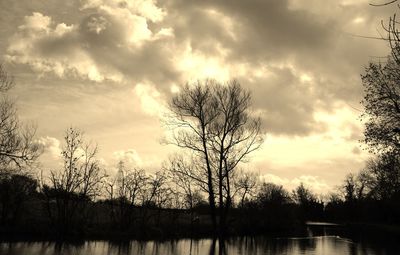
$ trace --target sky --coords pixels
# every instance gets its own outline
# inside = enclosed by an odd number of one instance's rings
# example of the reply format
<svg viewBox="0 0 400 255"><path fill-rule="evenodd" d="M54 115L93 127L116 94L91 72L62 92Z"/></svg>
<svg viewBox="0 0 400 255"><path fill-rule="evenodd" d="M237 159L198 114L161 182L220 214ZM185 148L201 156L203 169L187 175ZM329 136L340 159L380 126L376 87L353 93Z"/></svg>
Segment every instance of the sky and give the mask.
<svg viewBox="0 0 400 255"><path fill-rule="evenodd" d="M16 86L8 93L15 99L21 121L37 124L37 139L46 147L40 159L43 170L57 169L65 130L72 126L84 131L86 139L97 143L100 149L99 156L106 169L113 172L118 161L123 160L136 167L143 168L150 172L156 171L175 149L160 142L167 131L161 120L170 99L187 82L208 78L224 81L236 79L252 93L253 110L260 115L266 132L264 145L250 157L250 162L244 166L246 171L256 171L267 181L281 184L290 189L302 182L319 194L335 190L347 173L360 171L369 156L358 142L363 138L363 126L359 119L361 112L362 86L360 76L369 62L383 61L389 53L389 47L384 41L364 38L359 36L378 37L385 34L380 24L396 12L396 6L373 7L370 0L201 0L71 0L67 1L47 0L0 0L0 59L9 73L15 76Z"/></svg>

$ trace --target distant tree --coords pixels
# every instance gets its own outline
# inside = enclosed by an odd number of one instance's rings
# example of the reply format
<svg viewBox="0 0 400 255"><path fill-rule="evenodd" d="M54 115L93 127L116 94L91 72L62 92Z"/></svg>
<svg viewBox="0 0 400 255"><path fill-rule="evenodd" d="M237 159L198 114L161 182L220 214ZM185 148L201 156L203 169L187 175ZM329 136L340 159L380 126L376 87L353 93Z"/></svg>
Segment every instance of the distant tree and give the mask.
<svg viewBox="0 0 400 255"><path fill-rule="evenodd" d="M261 207L275 206L279 206L286 203L290 202L290 196L288 192L284 189L282 185L279 185L271 183L263 183L257 196L257 200Z"/></svg>
<svg viewBox="0 0 400 255"><path fill-rule="evenodd" d="M344 182L343 188L345 196L345 200L348 202L352 203L357 197L356 192L357 194L357 186L356 179L352 173L351 173L347 175Z"/></svg>
<svg viewBox="0 0 400 255"><path fill-rule="evenodd" d="M166 124L174 128L173 137L170 142L189 151L196 156L206 178L208 195L212 221L215 231L217 227L217 202L218 198L219 228L221 235L226 229L225 222L232 203L231 178L232 173L240 162L244 162L249 154L260 147L262 139L260 120L251 113L250 104L251 100L250 93L243 89L237 81L231 81L224 85L213 80L206 80L184 86L178 94L174 96L169 107L173 115Z"/></svg>
<svg viewBox="0 0 400 255"><path fill-rule="evenodd" d="M61 153L63 161L63 168L60 170L51 171L50 176L52 186L57 190L61 190L67 193L74 193L87 198L92 199L99 195L101 192L103 181L105 177L105 173L101 167L98 158L97 160L98 149L97 145L93 145L84 141L83 132L74 128L69 128L65 134L65 144Z"/></svg>
<svg viewBox="0 0 400 255"><path fill-rule="evenodd" d="M298 204L300 209L299 214L299 215L302 220L315 219L319 220L322 216L323 212L323 208L324 206L322 201L320 201L312 191L305 187L303 183L301 183L298 187L293 190L292 195L292 199Z"/></svg>
<svg viewBox="0 0 400 255"><path fill-rule="evenodd" d="M357 191L357 198L360 200L368 198L370 198L372 189L375 181L373 176L371 172L370 173L367 169L363 169L358 173L357 178L357 184L358 182Z"/></svg>
<svg viewBox="0 0 400 255"><path fill-rule="evenodd" d="M248 197L252 197L256 196L257 189L259 184L259 177L256 173L252 172L250 172L238 171L234 176L233 174L234 186L235 190L233 196L239 196L239 204L242 208L243 207L245 202L248 198Z"/></svg>
<svg viewBox="0 0 400 255"><path fill-rule="evenodd" d="M307 188L305 187L303 183L299 183L301 184L296 188L293 190L292 195L293 200L297 203L301 205L305 205L316 201L317 200L315 195Z"/></svg>
<svg viewBox="0 0 400 255"><path fill-rule="evenodd" d="M115 223L122 229L129 229L136 219L135 211L135 207L143 205L142 199L143 199L145 193L149 178L143 169L127 169L123 161L120 161L117 166L118 170L116 177L108 177L107 185L105 186L108 200L110 206L110 214Z"/></svg>
<svg viewBox="0 0 400 255"><path fill-rule="evenodd" d="M97 145L93 145L84 141L83 133L75 128L69 128L64 135L65 143L61 153L63 161L63 168L51 171L50 176L50 186L44 186L43 192L48 198L48 209L49 215L61 229L58 229L64 232L68 232L73 226L80 230L81 224L86 223L88 216L86 211L88 204L100 194L105 176L104 172L97 157L98 149ZM51 201L56 201L56 208L51 207Z"/></svg>
<svg viewBox="0 0 400 255"><path fill-rule="evenodd" d="M177 191L183 196L184 208L189 209L192 213L194 206L198 204L201 200L201 191L207 192L207 182L202 180L200 176L196 175L200 172L193 169L197 167L191 162L186 161L183 157L179 155L175 155L174 157L171 157L169 161L165 163L163 168L173 184L177 187Z"/></svg>
<svg viewBox="0 0 400 255"><path fill-rule="evenodd" d="M0 173L0 225L4 226L8 224L11 225L16 223L21 215L23 208L24 202L32 198L36 191L38 185L37 181L33 178L25 174L16 174Z"/></svg>
<svg viewBox="0 0 400 255"><path fill-rule="evenodd" d="M177 197L176 202L182 201L182 204L174 207L177 208L185 208L189 210L190 216L190 224L192 229L194 227L195 215L194 208L199 205L204 201L203 198L204 193L207 193L207 182L202 179L205 179L201 177L201 172L196 166L194 162L186 160L180 155L175 155L170 158L168 162L164 163L163 167L166 173L172 184L172 188L176 193L180 197Z"/></svg>

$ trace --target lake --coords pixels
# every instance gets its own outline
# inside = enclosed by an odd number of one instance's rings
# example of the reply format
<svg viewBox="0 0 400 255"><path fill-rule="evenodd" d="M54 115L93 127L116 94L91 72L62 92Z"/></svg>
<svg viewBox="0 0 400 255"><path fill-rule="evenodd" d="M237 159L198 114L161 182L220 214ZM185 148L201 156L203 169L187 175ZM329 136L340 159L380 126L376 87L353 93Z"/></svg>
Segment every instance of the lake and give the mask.
<svg viewBox="0 0 400 255"><path fill-rule="evenodd" d="M171 241L151 241L141 242L137 241L123 242L95 241L88 241L77 243L35 242L6 242L0 243L0 255L7 255L125 255L214 255L218 254L237 255L267 255L271 254L290 255L310 254L321 255L375 255L400 254L400 245L395 238L391 239L379 234L374 237L361 233L355 233L338 226L315 224L309 226L306 232L303 236L295 237L242 237L232 238L223 242L210 239L190 240L192 239L183 239Z"/></svg>

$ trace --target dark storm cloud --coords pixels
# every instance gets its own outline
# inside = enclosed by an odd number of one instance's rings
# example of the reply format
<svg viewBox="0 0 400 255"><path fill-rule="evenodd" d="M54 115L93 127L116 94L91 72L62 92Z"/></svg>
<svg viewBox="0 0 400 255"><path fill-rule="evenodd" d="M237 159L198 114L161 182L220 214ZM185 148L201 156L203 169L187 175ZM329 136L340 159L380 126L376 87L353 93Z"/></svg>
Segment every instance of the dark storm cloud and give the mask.
<svg viewBox="0 0 400 255"><path fill-rule="evenodd" d="M186 34L192 30L194 45L203 38L214 38L232 50L231 57L243 61L250 61L253 63L262 62L280 59L285 59L292 54L301 51L310 52L318 49L327 47L333 34L331 33L333 24L327 21L319 20L316 16L304 11L288 10L288 1L267 1L259 0L245 1L235 0L233 1L201 1L201 4L197 4L196 1L176 1L174 6L171 9L180 13L188 13L188 28ZM221 26L221 20L214 19L211 25L204 16L202 20L201 15L192 15L201 12L206 12L210 10L216 10L232 20L234 31L236 35L235 40L227 35L225 29ZM197 28L190 25L194 23L198 23Z"/></svg>
<svg viewBox="0 0 400 255"><path fill-rule="evenodd" d="M254 109L261 109L264 111L261 115L264 124L268 132L276 134L306 135L313 131L322 131L323 125L315 120L312 114L317 106L317 102L309 99L316 97L310 89L311 84L302 82L293 72L293 70L286 68L268 67L270 74L265 77L254 80L249 80L244 77L239 77L243 84L246 84L251 91L257 91L252 96Z"/></svg>

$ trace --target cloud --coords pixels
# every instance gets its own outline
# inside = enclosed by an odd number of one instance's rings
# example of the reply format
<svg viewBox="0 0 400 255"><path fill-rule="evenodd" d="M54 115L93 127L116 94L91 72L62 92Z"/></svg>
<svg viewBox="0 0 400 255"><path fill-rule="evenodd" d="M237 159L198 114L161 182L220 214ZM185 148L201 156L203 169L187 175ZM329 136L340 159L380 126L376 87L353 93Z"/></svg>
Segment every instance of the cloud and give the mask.
<svg viewBox="0 0 400 255"><path fill-rule="evenodd" d="M138 98L143 112L152 116L157 116L162 117L167 111L167 107L163 104L165 100L157 89L152 86L144 84L139 83L135 87L133 91Z"/></svg>
<svg viewBox="0 0 400 255"><path fill-rule="evenodd" d="M58 159L61 158L61 150L60 141L56 138L47 136L45 137L40 137L37 142L43 147L44 151L44 153L50 154L54 159Z"/></svg>
<svg viewBox="0 0 400 255"><path fill-rule="evenodd" d="M321 132L325 125L317 121L314 114L317 110L330 109L338 101L345 101L357 105L361 89L359 77L360 67L368 61L368 53L371 49L379 52L378 42L356 41L347 33L359 29L375 32L372 21L378 17L364 7L365 3L356 1L322 5L317 1L290 0L276 1L263 1L253 0L245 3L239 0L227 1L161 1L139 0L122 1L108 0L82 0L80 6L72 6L79 15L73 22L65 23L38 12L26 16L16 32L7 51L7 58L10 62L27 64L43 75L50 73L65 79L78 78L99 83L108 82L131 84L150 84L163 100L168 100L172 88L191 80L213 77L222 80L236 78L253 92L254 107L261 113L267 130L272 134L305 135ZM363 16L363 20L354 28L353 19Z"/></svg>
<svg viewBox="0 0 400 255"><path fill-rule="evenodd" d="M40 169L44 171L43 172L44 176L48 176L51 170L52 171L59 169L61 169L63 164L61 152L62 152L60 140L54 137L48 136L41 136L43 137L39 137L37 141L39 145L41 145L43 149L43 153L40 155L39 159L40 165Z"/></svg>
<svg viewBox="0 0 400 255"><path fill-rule="evenodd" d="M276 175L270 174L265 174L260 176L261 181L270 182L279 185L281 185L289 191L293 190L301 184L302 184L307 188L311 189L313 193L321 195L325 195L333 191L333 187L327 184L326 181L317 176L306 175L302 175L293 179L283 178Z"/></svg>
<svg viewBox="0 0 400 255"><path fill-rule="evenodd" d="M6 56L9 61L28 65L43 76L49 74L65 79L81 79L99 83L150 84L166 101L171 94L171 87L177 87L187 81L211 77L221 80L236 78L253 92L254 107L261 113L268 132L275 134L302 136L320 132L324 129L323 123L319 123L314 117L315 111L331 109L337 101L344 101L357 106L361 92L359 74L362 70L361 66L368 62L369 51L379 56L384 51L381 42L360 40L350 35L361 30L374 33L381 16L389 12L370 10L364 1L345 1L323 4L314 0L251 1L245 2L239 0L225 1L206 1L178 0L169 1L133 0L126 1L108 0L84 0L69 6L68 12L74 13L75 20L62 21L53 10L46 15L37 11L26 16L11 40ZM356 17L362 17L362 22L354 23Z"/></svg>
<svg viewBox="0 0 400 255"><path fill-rule="evenodd" d="M186 52L182 61L188 68L182 70L187 80L197 74L201 78L207 73L219 78L234 77L253 92L254 104L263 114L268 130L275 134L304 135L321 131L321 126L314 118L314 112L323 108L328 111L337 101L343 101L357 105L360 99L361 91L359 76L363 65L369 61L369 55L371 51L378 55L385 54L381 42L356 39L351 33L364 32L374 34L381 18L369 9L366 2L333 2L321 4L317 1L232 1L188 1L177 0L162 2L161 6L169 12L163 22L174 28L176 40L185 42ZM354 18L363 15L365 22L355 27L351 24Z"/></svg>
<svg viewBox="0 0 400 255"><path fill-rule="evenodd" d="M122 5L119 1L89 1L81 7L82 16L72 24L58 23L53 21L52 17L36 12L24 18L24 22L18 29L11 40L13 43L8 47L6 58L9 62L29 65L35 71L43 75L49 73L61 78L77 78L97 82L111 81L118 83L130 82L133 78L136 82L144 80L165 81L175 76L174 66L169 61L169 48L164 46L173 35L173 29L163 27L156 31L152 31L149 26L149 22L160 22L164 15L163 11L155 6L152 1L129 1Z"/></svg>
<svg viewBox="0 0 400 255"><path fill-rule="evenodd" d="M132 167L141 167L143 164L143 162L136 150L132 149L127 149L129 150L122 150L116 151L113 153L115 161L116 160L118 161L116 162L123 161L127 166Z"/></svg>

